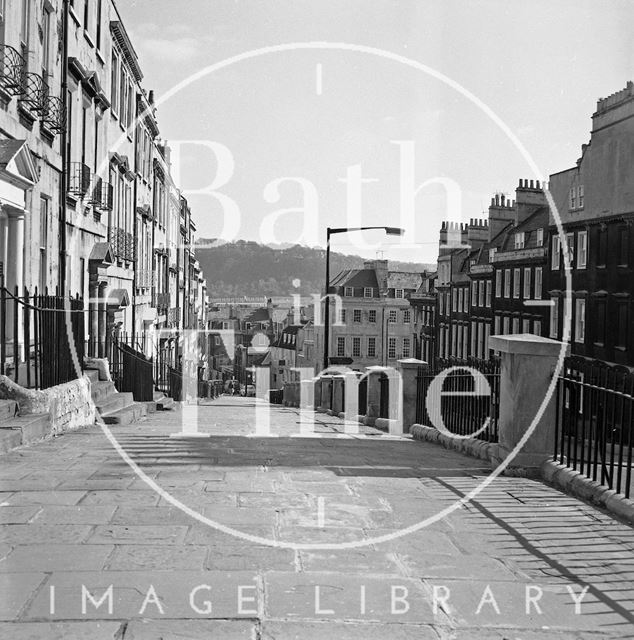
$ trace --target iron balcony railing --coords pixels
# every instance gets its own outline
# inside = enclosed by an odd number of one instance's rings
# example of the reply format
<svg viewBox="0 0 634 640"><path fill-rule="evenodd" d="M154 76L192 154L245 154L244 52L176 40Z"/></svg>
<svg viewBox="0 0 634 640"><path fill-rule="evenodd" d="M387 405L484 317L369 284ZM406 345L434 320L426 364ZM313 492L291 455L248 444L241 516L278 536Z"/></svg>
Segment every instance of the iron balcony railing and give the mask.
<svg viewBox="0 0 634 640"><path fill-rule="evenodd" d="M20 99L21 103L34 113L42 116L46 113L49 100L49 89L48 85L40 75L33 73L24 73L25 81L25 91L21 94Z"/></svg>
<svg viewBox="0 0 634 640"><path fill-rule="evenodd" d="M82 198L89 192L91 183L91 171L88 166L80 162L71 162L69 165L69 173L68 192L71 194Z"/></svg>
<svg viewBox="0 0 634 640"><path fill-rule="evenodd" d="M48 96L42 116L42 124L49 130L54 133L60 133L64 131L66 127L66 109L61 99L56 97Z"/></svg>
<svg viewBox="0 0 634 640"><path fill-rule="evenodd" d="M136 260L136 242L132 234L120 228L115 227L111 227L109 231L109 241L115 256L116 257L127 262L132 262Z"/></svg>
<svg viewBox="0 0 634 640"><path fill-rule="evenodd" d="M8 93L14 96L25 94L26 86L25 69L26 67L24 59L18 51L9 45L0 45L0 87Z"/></svg>
<svg viewBox="0 0 634 640"><path fill-rule="evenodd" d="M153 292L152 306L158 309L157 310L166 312L169 307L170 303L170 294L165 292Z"/></svg>

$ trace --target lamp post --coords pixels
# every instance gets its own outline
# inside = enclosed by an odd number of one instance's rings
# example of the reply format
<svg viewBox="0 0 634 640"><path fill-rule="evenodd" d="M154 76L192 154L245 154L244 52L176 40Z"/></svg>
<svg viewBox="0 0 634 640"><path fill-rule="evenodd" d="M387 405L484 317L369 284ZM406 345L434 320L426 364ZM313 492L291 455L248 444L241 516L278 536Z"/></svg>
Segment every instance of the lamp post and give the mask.
<svg viewBox="0 0 634 640"><path fill-rule="evenodd" d="M329 293L330 279L330 241L331 235L348 232L374 230L384 230L387 235L403 236L404 230L400 228L384 226L368 226L366 227L340 228L327 228L326 265L326 287L325 292L326 298L324 320L324 335L323 366L324 370L328 368L329 364L329 344L330 324L329 320L330 314L330 297Z"/></svg>

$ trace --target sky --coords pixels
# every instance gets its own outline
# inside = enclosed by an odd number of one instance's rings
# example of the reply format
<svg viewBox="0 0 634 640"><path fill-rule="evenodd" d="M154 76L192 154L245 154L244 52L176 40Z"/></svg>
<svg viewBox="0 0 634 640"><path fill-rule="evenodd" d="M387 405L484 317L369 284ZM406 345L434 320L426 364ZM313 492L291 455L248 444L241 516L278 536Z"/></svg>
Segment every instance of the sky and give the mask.
<svg viewBox="0 0 634 640"><path fill-rule="evenodd" d="M333 237L333 247L340 252L432 263L437 257L438 228L443 220L465 221L482 216L495 192L513 195L520 178L535 179L573 166L589 136L596 100L622 89L634 76L634 3L630 0L209 0L118 0L118 7L139 57L146 90L154 89L161 135L173 148L173 171L192 208L199 236L324 246L327 227L394 226L406 229L402 239L379 231L341 234ZM526 156L512 140L513 136L525 148Z"/></svg>

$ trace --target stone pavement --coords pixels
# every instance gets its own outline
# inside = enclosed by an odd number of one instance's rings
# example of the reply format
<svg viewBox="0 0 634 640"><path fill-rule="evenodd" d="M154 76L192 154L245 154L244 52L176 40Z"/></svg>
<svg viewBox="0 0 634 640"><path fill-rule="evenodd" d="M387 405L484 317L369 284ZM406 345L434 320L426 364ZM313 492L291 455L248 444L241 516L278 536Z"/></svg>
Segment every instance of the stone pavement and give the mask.
<svg viewBox="0 0 634 640"><path fill-rule="evenodd" d="M369 428L357 436L344 435L342 421L318 414L314 436L299 437L307 417L290 408L272 407L270 437L255 437L255 400L224 397L198 409L199 430L208 436L188 439L169 437L180 430L181 411L154 414L146 421L111 431L127 454L165 493L160 495L134 473L97 426L0 456L0 638L22 638L114 640L149 639L374 639L634 638L634 530L592 507L530 479L498 478L472 501L423 528L401 536L398 532L446 509L484 480L489 472L477 461L428 443L389 437ZM212 528L172 504L170 496L226 529Z"/></svg>

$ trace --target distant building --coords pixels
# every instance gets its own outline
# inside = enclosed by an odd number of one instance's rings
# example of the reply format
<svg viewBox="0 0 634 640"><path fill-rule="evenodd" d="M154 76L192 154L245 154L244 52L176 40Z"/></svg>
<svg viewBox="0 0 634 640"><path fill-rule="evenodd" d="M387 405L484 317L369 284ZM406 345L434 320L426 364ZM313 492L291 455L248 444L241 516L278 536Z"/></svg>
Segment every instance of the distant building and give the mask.
<svg viewBox="0 0 634 640"><path fill-rule="evenodd" d="M422 281L422 273L388 271L388 260L373 260L365 262L363 269L344 270L331 280L330 294L338 294L341 303L338 318L335 304L331 302L330 358L350 358L350 367L359 370L371 365L395 366L398 359L412 357L414 353L413 315L407 296L416 292Z"/></svg>

